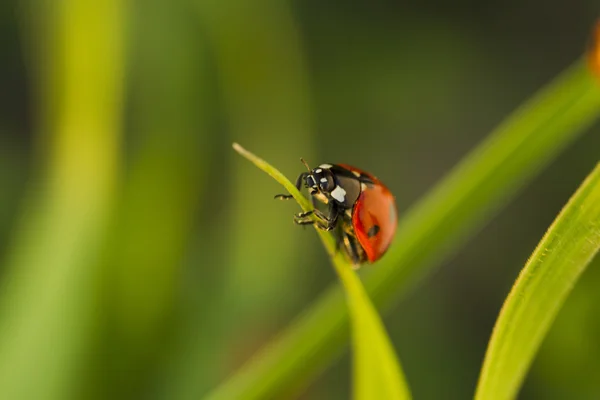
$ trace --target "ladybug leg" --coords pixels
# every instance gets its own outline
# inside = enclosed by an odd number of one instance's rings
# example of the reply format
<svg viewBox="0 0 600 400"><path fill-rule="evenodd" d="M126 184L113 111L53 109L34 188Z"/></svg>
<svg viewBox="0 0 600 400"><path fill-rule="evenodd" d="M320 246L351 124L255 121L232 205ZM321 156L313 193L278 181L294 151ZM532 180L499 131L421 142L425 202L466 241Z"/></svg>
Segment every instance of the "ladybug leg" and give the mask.
<svg viewBox="0 0 600 400"><path fill-rule="evenodd" d="M302 183L306 178L309 174L308 172L304 172L299 175L296 181L295 187L299 190L301 190L302 184ZM275 199L279 199L284 200L290 199L294 196L287 194L289 195L282 194L278 194L274 196Z"/></svg>
<svg viewBox="0 0 600 400"><path fill-rule="evenodd" d="M294 222L298 225L316 225L319 229L326 230L330 230L327 223L320 220L317 220L312 218L308 215L302 218L295 214L294 218Z"/></svg>
<svg viewBox="0 0 600 400"><path fill-rule="evenodd" d="M343 249L353 264L355 269L358 269L361 264L366 260L366 256L364 251L358 242L355 234L353 230L352 225L348 223L344 223L341 230L340 237L340 241L339 245L344 248Z"/></svg>
<svg viewBox="0 0 600 400"><path fill-rule="evenodd" d="M326 231L330 231L334 229L336 225L336 220L328 218L321 213L319 214L314 213L317 217L317 219L311 218L312 212L297 214L294 218L294 222L299 225L311 225L315 224L320 229Z"/></svg>
<svg viewBox="0 0 600 400"><path fill-rule="evenodd" d="M299 225L303 225L316 224L318 228L326 231L330 231L336 227L339 214L338 210L334 203L330 203L329 212L329 216L326 215L319 210L315 209L302 213L295 215L294 219L295 223ZM313 215L316 216L316 219L310 217Z"/></svg>
<svg viewBox="0 0 600 400"><path fill-rule="evenodd" d="M345 251L349 258L350 258L355 269L359 267L361 263L364 258L364 255L361 248L359 251L359 245L358 245L355 237L350 235L345 229L342 234L342 244L344 245Z"/></svg>
<svg viewBox="0 0 600 400"><path fill-rule="evenodd" d="M328 220L329 218L324 215L317 207L317 202L316 198L311 196L311 201L313 208L313 209L305 212L299 213L295 215L295 219L296 219L304 220L302 219L310 220L314 220L311 218L306 218L314 214L318 219L324 220ZM329 209L331 215L333 204L330 204Z"/></svg>
<svg viewBox="0 0 600 400"><path fill-rule="evenodd" d="M317 216L318 218L323 219L330 219L324 215L319 209L318 211L318 203L317 199L313 196L310 197L313 208L313 210L310 210L306 212L300 213L296 215L299 218L303 218L313 214ZM329 210L330 214L332 213L332 209L334 205L330 202Z"/></svg>

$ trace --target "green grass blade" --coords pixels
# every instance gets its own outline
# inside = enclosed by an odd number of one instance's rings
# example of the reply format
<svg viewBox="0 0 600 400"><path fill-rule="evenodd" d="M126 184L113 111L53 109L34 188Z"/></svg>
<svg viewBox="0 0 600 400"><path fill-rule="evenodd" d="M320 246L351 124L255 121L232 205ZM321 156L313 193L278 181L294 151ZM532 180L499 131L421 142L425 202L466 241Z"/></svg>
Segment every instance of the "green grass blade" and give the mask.
<svg viewBox="0 0 600 400"><path fill-rule="evenodd" d="M347 294L352 328L352 346L354 353L354 398L358 400L383 399L410 399L410 393L392 345L378 314L356 273L348 266L337 266L338 274L344 285Z"/></svg>
<svg viewBox="0 0 600 400"><path fill-rule="evenodd" d="M487 400L515 398L526 374L541 343L564 302L582 273L600 248L600 165L599 163L562 210L541 241L524 267L503 306L493 331L483 366L476 394L476 399Z"/></svg>
<svg viewBox="0 0 600 400"><path fill-rule="evenodd" d="M130 13L128 20L128 51L126 60L129 91L127 105L127 142L136 144L126 150L127 167L122 172L102 259L102 275L98 282L100 293L99 307L103 310L102 322L97 330L99 358L93 360L104 373L92 374L90 387L97 399L127 398L146 384L142 377L156 372L156 362L173 353L173 332L164 321L182 321L180 311L182 287L179 282L183 261L188 255L185 245L196 221L189 217L200 211L207 197L203 195L207 187L197 182L205 182L213 153L197 151L209 147L208 125L210 108L204 101L207 78L203 42L196 37L196 22L180 19L185 0L145 2L143 12ZM166 54L158 48L168 49Z"/></svg>
<svg viewBox="0 0 600 400"><path fill-rule="evenodd" d="M39 75L40 121L38 140L44 161L36 177L41 180L33 185L11 248L2 282L0 309L0 399L63 399L80 398L90 350L94 338L98 312L95 306L99 256L113 202L118 171L123 92L126 4L118 0L110 0L96 3L66 0L57 2L26 2L23 11L27 11L28 27L33 30L32 41L36 51L32 55L38 62L31 64Z"/></svg>
<svg viewBox="0 0 600 400"><path fill-rule="evenodd" d="M365 281L365 287L376 305L388 307L409 289L418 279L422 278L447 254L458 247L501 207L505 204L535 175L596 120L600 113L600 90L594 76L588 71L584 59L579 61L544 88L511 116L464 160L400 221L395 242L386 255L373 269ZM340 354L347 339L346 330L348 318L342 293L333 286L272 343L260 352L217 390L231 394L231 398L272 398L293 387L298 387L321 371L332 359Z"/></svg>
<svg viewBox="0 0 600 400"><path fill-rule="evenodd" d="M357 400L378 398L385 399L410 399L410 394L403 373L390 340L386 333L384 325L358 277L351 266L341 252L336 252L335 241L331 233L316 229L322 239L324 244L332 258L335 269L344 287L348 302L348 306L352 322L354 361L354 396ZM233 144L234 149L282 184L306 212L312 208L308 200L298 191L294 185L277 170L264 161L237 144ZM217 392L211 398L231 398L230 394Z"/></svg>

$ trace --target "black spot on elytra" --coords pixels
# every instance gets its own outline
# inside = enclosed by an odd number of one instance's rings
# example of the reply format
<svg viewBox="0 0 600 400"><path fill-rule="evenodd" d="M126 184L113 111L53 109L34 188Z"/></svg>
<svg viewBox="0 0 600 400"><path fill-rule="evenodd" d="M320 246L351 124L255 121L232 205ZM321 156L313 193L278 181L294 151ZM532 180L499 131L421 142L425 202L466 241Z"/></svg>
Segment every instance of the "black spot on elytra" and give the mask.
<svg viewBox="0 0 600 400"><path fill-rule="evenodd" d="M373 225L369 230L367 233L367 235L370 239L371 238L375 236L379 233L380 229L381 228L377 225Z"/></svg>

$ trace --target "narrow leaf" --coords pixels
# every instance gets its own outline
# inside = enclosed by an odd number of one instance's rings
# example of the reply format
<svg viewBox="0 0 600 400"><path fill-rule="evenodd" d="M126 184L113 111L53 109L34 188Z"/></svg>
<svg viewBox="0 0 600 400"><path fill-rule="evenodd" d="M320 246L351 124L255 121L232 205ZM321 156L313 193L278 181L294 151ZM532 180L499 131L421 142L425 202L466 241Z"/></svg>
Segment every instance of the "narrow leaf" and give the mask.
<svg viewBox="0 0 600 400"><path fill-rule="evenodd" d="M351 318L352 332L352 343L354 354L354 391L355 399L361 400L380 399L410 399L410 393L392 345L379 316L356 273L348 266L341 266L336 268L348 295L348 304Z"/></svg>
<svg viewBox="0 0 600 400"><path fill-rule="evenodd" d="M316 229L329 253L332 257L333 264L346 292L347 299L352 325L354 360L354 396L357 400L378 398L383 399L410 399L410 394L402 370L384 326L356 273L341 252L337 252L332 234ZM312 209L310 203L297 189L294 185L277 170L261 159L244 149L239 144L234 143L233 148L284 186L305 211ZM211 398L229 398L225 393L216 394Z"/></svg>
<svg viewBox="0 0 600 400"><path fill-rule="evenodd" d="M32 182L28 198L5 265L0 290L0 399L62 399L79 398L87 368L99 315L97 304L98 261L112 208L118 176L123 95L127 13L125 1L111 0L96 3L71 0L55 2L23 2L27 25L31 32L32 55L38 62L31 65L37 74L39 115L38 139L44 160L36 174L39 181Z"/></svg>
<svg viewBox="0 0 600 400"><path fill-rule="evenodd" d="M564 302L579 277L600 248L600 163L583 183L558 216L545 235L522 270L501 311L495 326L485 359L476 394L476 399L489 400L515 398L526 374L541 343Z"/></svg>

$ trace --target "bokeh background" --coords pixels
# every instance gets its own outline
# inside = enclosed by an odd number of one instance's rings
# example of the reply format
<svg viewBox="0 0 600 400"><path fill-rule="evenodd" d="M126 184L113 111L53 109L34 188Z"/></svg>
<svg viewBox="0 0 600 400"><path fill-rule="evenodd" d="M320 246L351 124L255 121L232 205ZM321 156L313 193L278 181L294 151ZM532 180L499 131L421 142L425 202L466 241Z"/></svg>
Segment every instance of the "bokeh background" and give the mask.
<svg viewBox="0 0 600 400"><path fill-rule="evenodd" d="M121 92L115 94L120 115L99 134L115 135L114 147L58 150L54 139L52 90L69 77L52 78L53 68L62 65L63 48L53 46L52 29L66 29L74 41L88 29L114 36L114 25L99 13L97 24L78 23L76 17L59 19L53 2L2 1L0 7L0 302L0 371L14 371L13 384L26 377L27 385L55 390L37 395L82 398L199 398L225 379L337 279L313 230L296 228L291 219L298 206L272 200L282 188L231 150L233 140L262 156L292 179L302 170L300 156L312 164L343 162L358 166L379 176L394 191L401 213L417 201L509 113L582 54L599 10L597 1L499 1L343 2L258 0L254 1L134 0L123 4L123 48ZM518 273L553 218L600 157L600 126L595 125L547 168L497 216L384 318L416 399L471 399L488 340L500 306ZM600 266L597 260L583 276L545 341L520 396L524 399L600 399ZM71 168L97 152L114 158L114 183L96 219L94 206L81 212L75 192L73 210L53 218L43 205L53 200L44 190L60 157L73 157ZM350 357L346 355L298 394L303 399L349 398ZM90 217L95 239L77 242L77 216ZM94 193L97 176L82 168L82 182ZM91 60L88 78L92 85L105 64ZM76 253L87 245L94 249L79 258ZM42 219L45 231L38 232L35 221Z"/></svg>

